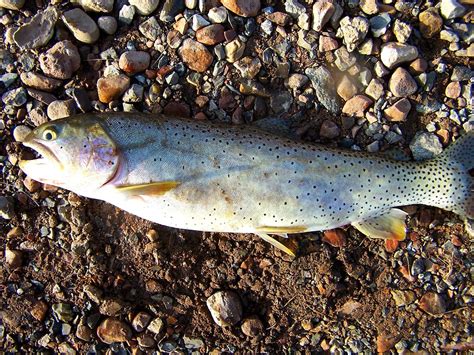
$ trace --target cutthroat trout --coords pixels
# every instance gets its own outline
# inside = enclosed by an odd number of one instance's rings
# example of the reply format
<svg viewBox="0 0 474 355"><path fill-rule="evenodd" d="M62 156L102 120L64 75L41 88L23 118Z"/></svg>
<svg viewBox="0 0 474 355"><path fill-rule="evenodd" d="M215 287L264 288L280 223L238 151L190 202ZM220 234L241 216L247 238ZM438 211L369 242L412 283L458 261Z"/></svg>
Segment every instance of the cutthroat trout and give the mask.
<svg viewBox="0 0 474 355"><path fill-rule="evenodd" d="M452 211L465 218L474 218L474 132L467 133L436 159L423 162L403 162L365 153L333 149L291 140L248 126L231 126L154 115L118 113L80 115L43 124L30 133L22 143L43 155L40 159L21 161L19 166L30 177L40 182L57 186L87 197L103 200L131 213L160 224L183 229L220 232L254 233L291 254L289 249L268 234L282 235L330 229L350 224L369 237L402 240L406 235L405 213L396 207L412 204L423 204Z"/></svg>

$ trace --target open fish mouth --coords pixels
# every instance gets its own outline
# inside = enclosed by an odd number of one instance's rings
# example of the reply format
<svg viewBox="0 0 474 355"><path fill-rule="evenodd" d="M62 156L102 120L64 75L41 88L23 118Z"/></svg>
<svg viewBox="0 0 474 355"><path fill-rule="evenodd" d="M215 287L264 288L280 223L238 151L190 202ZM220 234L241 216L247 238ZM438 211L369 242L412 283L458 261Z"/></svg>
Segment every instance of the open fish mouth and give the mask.
<svg viewBox="0 0 474 355"><path fill-rule="evenodd" d="M62 171L63 167L61 163L54 153L50 149L40 142L34 139L28 141L22 142L23 145L34 150L41 157L30 160L22 160L19 162L19 166L27 175L36 180L45 183L55 183L58 179L58 173Z"/></svg>

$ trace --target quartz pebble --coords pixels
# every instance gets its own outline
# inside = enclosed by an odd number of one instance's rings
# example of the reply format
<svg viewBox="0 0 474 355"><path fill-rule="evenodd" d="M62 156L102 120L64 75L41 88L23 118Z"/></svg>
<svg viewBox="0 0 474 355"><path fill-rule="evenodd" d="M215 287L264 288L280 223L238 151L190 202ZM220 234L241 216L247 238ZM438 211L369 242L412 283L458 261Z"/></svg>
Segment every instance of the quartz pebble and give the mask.
<svg viewBox="0 0 474 355"><path fill-rule="evenodd" d="M384 44L381 49L381 53L380 57L382 62L387 68L391 69L395 67L400 64L414 60L418 57L418 51L416 47L409 45L393 42L389 42L391 43Z"/></svg>
<svg viewBox="0 0 474 355"><path fill-rule="evenodd" d="M75 45L70 41L62 41L57 43L47 51L39 56L39 60L42 71L49 76L58 79L70 79L79 68L81 63L80 55Z"/></svg>
<svg viewBox="0 0 474 355"><path fill-rule="evenodd" d="M241 58L244 52L245 48L245 43L242 42L237 38L230 42L225 45L226 60L230 63L233 63Z"/></svg>
<svg viewBox="0 0 474 355"><path fill-rule="evenodd" d="M209 20L213 23L221 24L226 22L227 18L227 10L222 6L218 7L215 7L210 10L209 11L208 16Z"/></svg>
<svg viewBox="0 0 474 355"><path fill-rule="evenodd" d="M92 18L88 15L81 9L76 8L71 10L65 11L62 16L62 19L65 24L72 33L76 39L84 43L91 44L97 41L99 37L100 33L99 29L97 25Z"/></svg>
<svg viewBox="0 0 474 355"><path fill-rule="evenodd" d="M369 28L369 22L366 18L362 17L356 17L352 18L348 16L345 17L340 20L340 26L337 32L338 37L342 37L348 51L350 52L354 51L357 46L364 40L368 32Z"/></svg>
<svg viewBox="0 0 474 355"><path fill-rule="evenodd" d="M453 19L459 17L460 17L464 14L466 10L465 7L455 0L441 0L440 11L442 16L446 19Z"/></svg>
<svg viewBox="0 0 474 355"><path fill-rule="evenodd" d="M215 293L208 298L206 302L208 308L214 321L221 327L230 326L234 325L240 321L242 316L242 307L241 302L238 296L235 292L231 291L220 291Z"/></svg>

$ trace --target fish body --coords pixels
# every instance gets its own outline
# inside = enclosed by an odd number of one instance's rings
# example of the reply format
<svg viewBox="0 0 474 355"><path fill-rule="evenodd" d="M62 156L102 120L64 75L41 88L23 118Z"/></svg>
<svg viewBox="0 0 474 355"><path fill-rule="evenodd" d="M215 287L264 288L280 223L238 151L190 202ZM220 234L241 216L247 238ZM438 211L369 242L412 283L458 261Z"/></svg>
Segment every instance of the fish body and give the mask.
<svg viewBox="0 0 474 355"><path fill-rule="evenodd" d="M402 162L367 153L339 150L288 139L248 126L217 125L207 122L141 114L110 113L82 115L47 123L33 131L24 143L40 152L46 158L21 162L22 169L35 180L59 186L85 196L106 201L138 216L163 225L191 230L244 233L297 233L330 229L350 224L373 237L403 239L405 235L404 213L393 208L406 205L421 204L439 207L469 218L474 218L473 176L474 158L472 153L474 146L474 132L467 133L462 141L437 158L426 162ZM54 140L46 140L48 130L54 131Z"/></svg>

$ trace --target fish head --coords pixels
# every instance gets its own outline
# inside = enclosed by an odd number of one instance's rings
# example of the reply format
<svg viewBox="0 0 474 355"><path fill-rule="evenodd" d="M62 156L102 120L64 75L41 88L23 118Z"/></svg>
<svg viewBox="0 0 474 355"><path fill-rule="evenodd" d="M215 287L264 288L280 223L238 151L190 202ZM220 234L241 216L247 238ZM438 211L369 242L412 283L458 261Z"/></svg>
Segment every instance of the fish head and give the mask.
<svg viewBox="0 0 474 355"><path fill-rule="evenodd" d="M43 157L37 159L20 161L20 168L31 178L40 182L68 189L86 195L88 191L92 191L104 185L114 177L119 167L120 155L116 145L103 127L99 118L92 116L79 116L45 123L29 133L23 141L23 145L32 149Z"/></svg>

